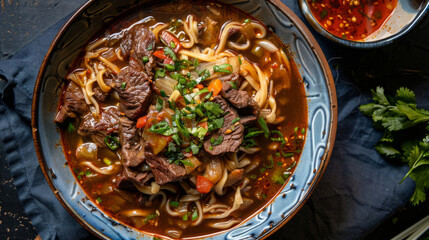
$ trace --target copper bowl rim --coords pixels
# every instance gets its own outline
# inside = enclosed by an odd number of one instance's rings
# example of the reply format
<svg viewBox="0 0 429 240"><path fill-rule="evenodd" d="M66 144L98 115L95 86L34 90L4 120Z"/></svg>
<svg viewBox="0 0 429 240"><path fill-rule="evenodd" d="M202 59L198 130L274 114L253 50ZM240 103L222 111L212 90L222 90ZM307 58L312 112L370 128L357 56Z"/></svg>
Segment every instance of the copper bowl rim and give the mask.
<svg viewBox="0 0 429 240"><path fill-rule="evenodd" d="M284 15L288 16L298 30L302 33L304 38L310 45L323 71L323 74L327 80L330 102L331 119L327 145L324 153L321 159L321 167L315 175L316 175L310 183L310 187L305 197L294 208L289 216L283 219L269 231L262 233L257 237L260 239L265 239L285 224L302 208L313 192L317 184L318 184L326 169L330 159L335 141L337 126L337 98L334 81L329 65L322 50L314 37L304 23L298 17L295 13L279 0L267 0L275 5ZM66 22L57 33L48 50L41 65L35 84L32 105L31 122L33 139L36 153L40 167L51 189L58 200L71 216L75 219L87 230L92 234L102 239L109 239L102 232L86 223L74 210L69 207L60 194L49 175L50 171L47 167L41 145L38 127L38 113L39 109L38 104L40 96L39 96L48 60L59 40L63 35L66 30L70 27L75 19L92 4L98 0L89 0L78 9L74 13ZM264 207L257 211L246 219L246 221L252 218L275 199L275 198L266 203ZM216 232L210 235L216 235L221 232L229 231L230 229Z"/></svg>

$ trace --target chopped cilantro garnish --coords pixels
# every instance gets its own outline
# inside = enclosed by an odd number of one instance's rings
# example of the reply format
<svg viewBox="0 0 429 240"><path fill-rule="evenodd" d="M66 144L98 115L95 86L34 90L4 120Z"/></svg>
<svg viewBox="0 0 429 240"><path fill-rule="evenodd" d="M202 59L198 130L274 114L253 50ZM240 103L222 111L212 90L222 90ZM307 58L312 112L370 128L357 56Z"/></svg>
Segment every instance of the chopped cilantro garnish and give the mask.
<svg viewBox="0 0 429 240"><path fill-rule="evenodd" d="M175 66L171 64L165 64L164 66L166 70L172 72L170 71L175 71Z"/></svg>
<svg viewBox="0 0 429 240"><path fill-rule="evenodd" d="M156 102L156 106L155 106L158 111L161 111L163 107L163 102L164 102L162 98L158 98Z"/></svg>
<svg viewBox="0 0 429 240"><path fill-rule="evenodd" d="M211 145L214 146L220 145L223 141L223 135L218 135L220 136L216 139L213 137L210 139Z"/></svg>
<svg viewBox="0 0 429 240"><path fill-rule="evenodd" d="M236 81L229 81L229 83L233 89L237 89L238 87Z"/></svg>
<svg viewBox="0 0 429 240"><path fill-rule="evenodd" d="M233 72L232 71L232 65L225 63L226 64L217 65L213 66L213 71L216 72L229 73ZM229 67L231 68L231 70L226 69Z"/></svg>
<svg viewBox="0 0 429 240"><path fill-rule="evenodd" d="M149 61L149 57L147 56L143 56L142 60L143 62L144 63L150 62Z"/></svg>
<svg viewBox="0 0 429 240"><path fill-rule="evenodd" d="M184 166L188 166L193 167L194 165L188 160L180 160L180 161Z"/></svg>
<svg viewBox="0 0 429 240"><path fill-rule="evenodd" d="M153 49L153 43L152 43L148 45L147 50L149 50L149 51Z"/></svg>
<svg viewBox="0 0 429 240"><path fill-rule="evenodd" d="M238 122L239 122L240 118L241 117L238 117L232 120L232 124L234 124Z"/></svg>
<svg viewBox="0 0 429 240"><path fill-rule="evenodd" d="M269 136L269 129L263 117L262 116L258 118L258 122L260 126L264 133L265 138L268 138Z"/></svg>
<svg viewBox="0 0 429 240"><path fill-rule="evenodd" d="M164 54L168 56L174 61L178 60L177 59L177 58L174 52L171 48L167 47L164 47Z"/></svg>
<svg viewBox="0 0 429 240"><path fill-rule="evenodd" d="M158 68L155 72L155 79L165 77L165 69L161 68L159 70Z"/></svg>
<svg viewBox="0 0 429 240"><path fill-rule="evenodd" d="M196 221L198 218L198 214L197 210L194 210L192 214L192 221Z"/></svg>
<svg viewBox="0 0 429 240"><path fill-rule="evenodd" d="M206 110L213 114L214 115L218 117L222 114L224 113L222 109L221 109L219 104L212 102L205 102L204 106Z"/></svg>
<svg viewBox="0 0 429 240"><path fill-rule="evenodd" d="M72 122L69 122L68 124L67 131L70 133L74 131L75 129L75 128Z"/></svg>

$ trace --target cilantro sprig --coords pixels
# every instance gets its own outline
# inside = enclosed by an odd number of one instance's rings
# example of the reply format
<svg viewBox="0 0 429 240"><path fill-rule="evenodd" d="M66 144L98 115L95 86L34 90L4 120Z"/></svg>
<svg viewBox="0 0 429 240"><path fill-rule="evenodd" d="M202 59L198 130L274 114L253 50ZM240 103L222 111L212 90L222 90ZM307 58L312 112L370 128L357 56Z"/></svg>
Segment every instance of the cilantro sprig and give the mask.
<svg viewBox="0 0 429 240"><path fill-rule="evenodd" d="M378 142L375 147L378 152L383 156L392 159L399 159L408 164L410 168L409 172L405 175L401 182L403 182L408 176L416 182L416 188L414 193L410 200L412 204L416 205L426 200L426 193L429 187L429 111L417 108L415 94L410 90L406 88L399 88L394 97L386 96L382 87L377 87L372 93L373 103L360 106L360 110L367 116L372 118L375 127L384 131L384 135Z"/></svg>

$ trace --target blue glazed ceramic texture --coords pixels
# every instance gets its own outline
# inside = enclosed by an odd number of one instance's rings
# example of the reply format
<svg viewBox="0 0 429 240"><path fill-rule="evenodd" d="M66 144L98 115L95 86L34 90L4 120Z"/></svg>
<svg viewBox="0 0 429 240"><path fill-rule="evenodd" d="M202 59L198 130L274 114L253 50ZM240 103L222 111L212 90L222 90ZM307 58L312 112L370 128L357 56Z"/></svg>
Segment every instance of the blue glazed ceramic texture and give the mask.
<svg viewBox="0 0 429 240"><path fill-rule="evenodd" d="M306 94L308 101L308 128L305 144L301 158L293 175L277 197L261 211L237 227L211 237L213 239L245 239L262 238L291 218L309 196L312 190L326 167L335 136L336 114L336 96L331 74L322 53L309 32L293 13L278 1L274 3L267 1L245 0L226 0L222 2L231 4L251 14L272 28L292 53L305 84ZM40 149L39 155L42 168L57 197L75 218L95 234L107 239L152 239L152 237L136 231L114 220L98 209L96 205L88 199L76 181L67 165L62 149L59 145L60 137L59 131L53 121L61 90L62 82L66 75L68 69L79 51L92 35L115 17L142 1L124 1L117 3L98 1L90 1L76 13L76 17L66 25L56 39L42 66L36 86L34 102L36 136L36 149ZM51 174L46 174L50 168L57 176L53 179ZM149 1L143 1L150 6Z"/></svg>

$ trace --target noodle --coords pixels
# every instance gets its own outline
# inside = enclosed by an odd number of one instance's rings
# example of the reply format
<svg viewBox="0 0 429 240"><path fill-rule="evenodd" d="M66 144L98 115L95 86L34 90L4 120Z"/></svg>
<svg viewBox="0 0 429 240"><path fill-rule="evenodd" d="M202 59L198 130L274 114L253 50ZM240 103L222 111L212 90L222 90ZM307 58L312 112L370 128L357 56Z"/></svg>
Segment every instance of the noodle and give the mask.
<svg viewBox="0 0 429 240"><path fill-rule="evenodd" d="M226 24L221 33L219 43L216 48L215 54L217 55L225 49L226 41L227 43L228 36L230 29L240 29L242 25L237 22L231 22L227 24Z"/></svg>
<svg viewBox="0 0 429 240"><path fill-rule="evenodd" d="M106 69L102 69L104 70L100 70L97 74L97 79L96 79L99 86L100 86L101 90L105 92L109 92L111 89L111 87L105 84L104 80L103 79L103 75L106 71Z"/></svg>
<svg viewBox="0 0 429 240"><path fill-rule="evenodd" d="M269 114L265 117L268 123L273 123L276 119L276 113L277 105L275 100L273 96L270 96L268 100L268 102L270 106L271 110L270 114Z"/></svg>
<svg viewBox="0 0 429 240"><path fill-rule="evenodd" d="M108 67L117 74L122 70L114 64L108 60L101 56L100 56L97 58L108 66L106 67Z"/></svg>
<svg viewBox="0 0 429 240"><path fill-rule="evenodd" d="M185 195L180 198L180 202L191 202L199 200L201 198L200 195L201 194L197 194L195 195Z"/></svg>
<svg viewBox="0 0 429 240"><path fill-rule="evenodd" d="M254 66L258 74L260 86L260 88L255 97L256 101L257 100L260 107L263 108L267 100L267 94L268 96L267 87L267 78L264 72L262 72L260 68L254 64Z"/></svg>
<svg viewBox="0 0 429 240"><path fill-rule="evenodd" d="M225 209L225 210L229 208L230 207L224 204L214 204L212 205L208 206L210 207L205 207L203 208L203 212L206 213L216 209Z"/></svg>
<svg viewBox="0 0 429 240"><path fill-rule="evenodd" d="M166 205L166 209L167 213L171 216L178 217L176 216L180 216L180 214L178 212L171 210L170 205L170 199L168 199Z"/></svg>
<svg viewBox="0 0 429 240"><path fill-rule="evenodd" d="M214 228L221 229L226 229L231 227L231 226L235 225L240 222L242 221L234 219L230 219L228 220L223 222L219 222L209 223L209 227L210 226Z"/></svg>
<svg viewBox="0 0 429 240"><path fill-rule="evenodd" d="M243 200L241 194L240 187L237 187L237 188L234 199L233 207L221 214L211 214L205 215L205 218L208 219L220 219L228 217L231 213L237 210L243 204Z"/></svg>
<svg viewBox="0 0 429 240"><path fill-rule="evenodd" d="M224 193L223 189L226 181L228 177L228 173L226 168L225 167L221 180L216 184L215 189L216 193L219 195L223 195Z"/></svg>
<svg viewBox="0 0 429 240"><path fill-rule="evenodd" d="M193 47L195 43L198 43L198 28L197 23L198 22L194 21L193 15L189 15L183 25L184 27L185 32L188 36L189 38L189 42L183 42L181 43L184 48L189 48Z"/></svg>
<svg viewBox="0 0 429 240"><path fill-rule="evenodd" d="M207 54L201 53L192 52L188 50L183 49L179 51L179 55L180 54L186 55L190 57L200 59L198 60L209 62L215 61L218 59L215 57L211 56Z"/></svg>
<svg viewBox="0 0 429 240"><path fill-rule="evenodd" d="M115 171L115 167L112 165L107 167L99 168L93 165L93 163L86 161L82 162L80 164L88 167L101 174L105 175L109 175L114 173Z"/></svg>
<svg viewBox="0 0 429 240"><path fill-rule="evenodd" d="M162 23L160 24L158 24L152 31L155 36L158 41L159 39L159 32L169 26L168 24Z"/></svg>
<svg viewBox="0 0 429 240"><path fill-rule="evenodd" d="M198 215L198 219L191 224L191 226L195 226L200 224L204 217L203 214L203 212L200 201L195 201L195 203L197 207Z"/></svg>
<svg viewBox="0 0 429 240"><path fill-rule="evenodd" d="M96 48L100 46L106 42L107 40L107 38L104 38L100 39L95 42L88 45L85 49L87 52L91 51Z"/></svg>
<svg viewBox="0 0 429 240"><path fill-rule="evenodd" d="M94 52L87 51L84 57L85 58L87 59L96 58L102 53L108 51L109 49L108 47L105 47L98 49Z"/></svg>
<svg viewBox="0 0 429 240"><path fill-rule="evenodd" d="M167 197L165 193L161 191L156 194L150 195L149 200L152 201L153 199L154 198L160 195L162 197L162 201L160 205L162 207L164 207L167 201Z"/></svg>

